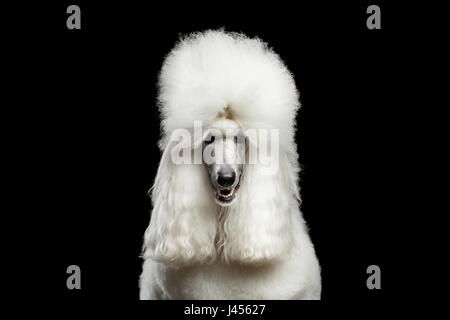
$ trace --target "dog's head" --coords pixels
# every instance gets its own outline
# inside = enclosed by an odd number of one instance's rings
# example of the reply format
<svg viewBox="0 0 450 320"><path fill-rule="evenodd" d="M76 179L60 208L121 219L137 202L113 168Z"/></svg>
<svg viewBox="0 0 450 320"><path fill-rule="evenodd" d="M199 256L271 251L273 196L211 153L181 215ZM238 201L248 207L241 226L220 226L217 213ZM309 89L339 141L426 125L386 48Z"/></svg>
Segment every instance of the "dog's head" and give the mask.
<svg viewBox="0 0 450 320"><path fill-rule="evenodd" d="M195 132L193 144L189 134L184 138L187 144L179 143L175 136L167 143L160 164L152 193L153 210L150 224L145 237L145 256L177 267L213 261L219 257L228 262L257 265L279 259L290 250L292 243L291 223L292 213L298 210L296 201L293 197L288 176L283 173L287 165L286 157L281 158L284 163L276 174L265 175L263 163L253 163L249 161L254 148L258 149L258 144L248 130L244 131L236 121L226 118L219 118L207 127L197 139ZM201 153L201 162L189 162L196 153ZM185 155L187 161L178 163L179 154Z"/></svg>
<svg viewBox="0 0 450 320"><path fill-rule="evenodd" d="M243 131L235 121L227 119L219 119L213 123L211 127L206 132L203 139L202 147L203 161L208 171L211 180L211 184L216 202L221 206L228 206L233 203L237 195L240 185L244 167L246 147L246 140Z"/></svg>

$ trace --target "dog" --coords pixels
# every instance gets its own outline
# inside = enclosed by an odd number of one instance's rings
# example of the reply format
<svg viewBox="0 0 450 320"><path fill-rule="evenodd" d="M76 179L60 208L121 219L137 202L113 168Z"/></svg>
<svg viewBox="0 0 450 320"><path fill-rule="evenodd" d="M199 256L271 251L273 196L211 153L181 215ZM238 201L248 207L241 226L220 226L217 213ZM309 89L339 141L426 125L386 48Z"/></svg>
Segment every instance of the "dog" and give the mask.
<svg viewBox="0 0 450 320"><path fill-rule="evenodd" d="M160 141L162 155L155 181L151 190L152 210L150 223L144 235L143 254L143 269L140 279L140 299L320 299L321 293L320 267L301 212L298 179L300 168L295 140L296 114L300 106L298 93L293 77L277 54L262 40L220 30L211 30L183 37L165 59L159 78L158 104L161 116L162 137ZM275 156L263 163L257 156L264 150L270 150Z"/></svg>

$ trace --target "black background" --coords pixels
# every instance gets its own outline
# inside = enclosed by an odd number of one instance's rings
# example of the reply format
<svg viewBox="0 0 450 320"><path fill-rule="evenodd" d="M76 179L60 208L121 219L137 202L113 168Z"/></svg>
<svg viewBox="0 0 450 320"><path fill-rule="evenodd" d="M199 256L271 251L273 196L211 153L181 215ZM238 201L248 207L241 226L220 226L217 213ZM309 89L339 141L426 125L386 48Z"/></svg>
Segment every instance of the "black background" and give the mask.
<svg viewBox="0 0 450 320"><path fill-rule="evenodd" d="M322 307L341 301L360 301L374 306L402 295L402 244L404 240L398 227L404 214L401 208L402 199L398 192L403 176L398 155L406 142L400 125L405 121L401 82L409 62L404 49L410 33L400 21L403 12L382 2L351 4L321 3L308 5L219 2L157 5L120 2L60 1L56 3L22 8L22 19L12 25L25 30L24 37L13 40L24 48L18 56L20 67L11 82L28 89L16 93L16 113L22 114L21 128L25 128L25 155L21 163L29 173L21 181L28 191L22 201L33 206L31 215L22 216L31 232L23 251L35 271L36 292L32 299L62 299L66 301L137 300L142 238L150 218L150 203L147 193L154 179L160 155L157 146L159 135L159 120L155 105L157 76L163 60L180 35L200 30L222 28L262 38L279 54L293 74L301 96L302 109L299 113L297 140L301 165L302 208L322 269ZM66 267L72 264L80 265L82 272L82 290L66 289ZM371 3L381 6L382 30L368 30L366 9ZM71 3L81 6L81 30L68 30L66 9ZM381 290L368 290L366 269L371 263L381 267Z"/></svg>

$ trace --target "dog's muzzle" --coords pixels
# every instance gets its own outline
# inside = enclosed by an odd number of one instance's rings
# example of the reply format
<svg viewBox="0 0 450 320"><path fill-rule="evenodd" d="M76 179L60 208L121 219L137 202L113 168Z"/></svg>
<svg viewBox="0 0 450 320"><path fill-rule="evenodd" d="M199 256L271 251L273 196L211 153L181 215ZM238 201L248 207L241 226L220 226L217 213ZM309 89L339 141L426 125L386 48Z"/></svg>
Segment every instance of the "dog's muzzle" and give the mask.
<svg viewBox="0 0 450 320"><path fill-rule="evenodd" d="M239 179L234 171L229 172L218 172L217 183L218 187L215 193L216 199L220 205L226 205L231 204L235 197L237 189L239 189L240 183Z"/></svg>

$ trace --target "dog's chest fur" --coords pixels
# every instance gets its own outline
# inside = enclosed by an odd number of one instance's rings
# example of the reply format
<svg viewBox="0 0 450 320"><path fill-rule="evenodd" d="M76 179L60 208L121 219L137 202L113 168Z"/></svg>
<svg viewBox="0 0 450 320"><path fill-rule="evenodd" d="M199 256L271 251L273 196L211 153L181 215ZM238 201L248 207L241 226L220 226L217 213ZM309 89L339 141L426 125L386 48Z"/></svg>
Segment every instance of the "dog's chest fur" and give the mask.
<svg viewBox="0 0 450 320"><path fill-rule="evenodd" d="M229 264L218 262L207 265L175 269L151 260L146 261L144 271L147 275L142 281L141 285L146 285L152 288L148 293L150 299L278 299L320 299L320 272L315 254L307 246L299 250L293 251L291 256L285 260L258 267Z"/></svg>

